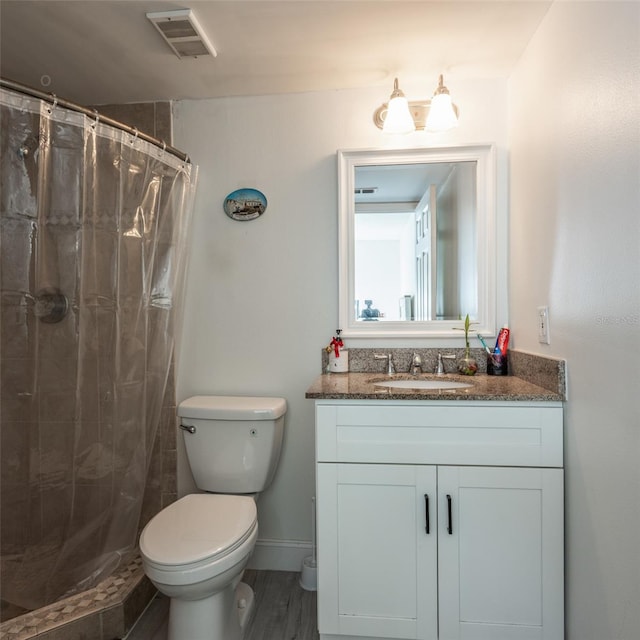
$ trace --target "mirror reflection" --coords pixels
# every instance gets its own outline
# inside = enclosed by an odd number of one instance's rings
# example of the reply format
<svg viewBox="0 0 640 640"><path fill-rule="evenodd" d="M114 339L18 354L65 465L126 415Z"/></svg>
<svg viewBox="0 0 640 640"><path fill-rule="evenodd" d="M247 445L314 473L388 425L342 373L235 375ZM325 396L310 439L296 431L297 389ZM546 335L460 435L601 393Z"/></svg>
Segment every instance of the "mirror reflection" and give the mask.
<svg viewBox="0 0 640 640"><path fill-rule="evenodd" d="M468 313L480 331L492 332L495 324L494 221L492 146L402 150L339 151L340 182L340 322L347 335L425 335L431 333L448 334Z"/></svg>
<svg viewBox="0 0 640 640"><path fill-rule="evenodd" d="M355 319L359 321L409 321L456 320L467 313L475 317L477 310L476 191L476 162L438 162L407 165L388 164L356 167L354 195L354 255Z"/></svg>

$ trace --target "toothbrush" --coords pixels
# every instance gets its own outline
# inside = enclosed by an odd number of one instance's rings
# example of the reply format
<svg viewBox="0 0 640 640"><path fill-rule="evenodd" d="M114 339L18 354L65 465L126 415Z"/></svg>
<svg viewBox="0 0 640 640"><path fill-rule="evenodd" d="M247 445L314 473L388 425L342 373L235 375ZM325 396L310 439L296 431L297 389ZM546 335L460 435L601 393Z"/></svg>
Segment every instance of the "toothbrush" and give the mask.
<svg viewBox="0 0 640 640"><path fill-rule="evenodd" d="M477 336L479 340L482 344L488 356L495 365L496 363L493 353L491 351L482 337L478 333Z"/></svg>
<svg viewBox="0 0 640 640"><path fill-rule="evenodd" d="M481 335L478 334L477 336L479 340L482 344L487 354L491 355L492 353L491 351L484 340Z"/></svg>

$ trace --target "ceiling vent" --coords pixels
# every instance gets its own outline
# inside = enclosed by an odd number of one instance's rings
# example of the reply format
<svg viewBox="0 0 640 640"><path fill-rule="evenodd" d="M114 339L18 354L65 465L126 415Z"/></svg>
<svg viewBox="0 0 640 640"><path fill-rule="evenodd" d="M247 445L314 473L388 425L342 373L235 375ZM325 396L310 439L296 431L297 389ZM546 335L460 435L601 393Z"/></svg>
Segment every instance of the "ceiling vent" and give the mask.
<svg viewBox="0 0 640 640"><path fill-rule="evenodd" d="M207 55L217 56L217 52L204 32L191 9L147 13L146 15L173 51L179 58L188 57L197 57Z"/></svg>
<svg viewBox="0 0 640 640"><path fill-rule="evenodd" d="M353 192L357 195L372 195L377 193L378 189L378 187L356 187Z"/></svg>

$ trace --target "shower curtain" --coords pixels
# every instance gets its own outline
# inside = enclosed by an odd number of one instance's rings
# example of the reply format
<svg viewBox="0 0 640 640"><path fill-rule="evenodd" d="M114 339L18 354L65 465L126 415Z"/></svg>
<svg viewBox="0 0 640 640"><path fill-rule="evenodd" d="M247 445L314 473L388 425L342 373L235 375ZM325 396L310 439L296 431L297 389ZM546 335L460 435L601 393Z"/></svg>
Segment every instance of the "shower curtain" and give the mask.
<svg viewBox="0 0 640 640"><path fill-rule="evenodd" d="M146 475L172 359L185 266L185 245L196 178L195 167L157 146L77 112L4 88L0 89L1 130L0 147L0 268L1 304L0 327L1 483L0 521L2 600L31 610L95 585L116 567L121 557L135 547Z"/></svg>

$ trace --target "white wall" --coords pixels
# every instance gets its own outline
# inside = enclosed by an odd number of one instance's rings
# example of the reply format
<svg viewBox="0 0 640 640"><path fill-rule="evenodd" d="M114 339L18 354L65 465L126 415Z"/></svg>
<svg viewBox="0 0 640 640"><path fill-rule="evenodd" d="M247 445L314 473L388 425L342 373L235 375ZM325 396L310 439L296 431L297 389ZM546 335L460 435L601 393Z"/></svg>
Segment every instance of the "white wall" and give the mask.
<svg viewBox="0 0 640 640"><path fill-rule="evenodd" d="M559 2L552 5L509 83L509 136L511 164L510 243L510 318L514 347L568 359L569 399L566 405L566 593L567 639L572 640L630 640L640 637L640 302L640 3ZM546 346L537 343L536 306L549 304L551 344Z"/></svg>
<svg viewBox="0 0 640 640"><path fill-rule="evenodd" d="M313 402L304 398L305 390L320 372L321 349L328 344L337 327L337 181L336 150L388 146L416 146L496 142L501 168L500 183L506 193L506 81L455 82L453 77L446 82L462 112L461 125L452 132L438 135L419 133L388 139L373 125L372 113L391 93L377 89L178 102L174 114L174 143L199 164L199 184L194 215L184 324L177 384L178 401L195 393L285 396L289 404L283 455L275 481L259 502L260 538L283 541L311 541L310 500L314 493L314 425ZM269 200L265 214L253 222L239 222L228 219L221 207L226 194L240 187L258 188ZM409 99L429 98L437 78L426 78L424 87L402 86ZM194 490L183 457L179 453L179 492ZM506 194L500 203L502 238L506 240ZM501 301L506 309L504 286Z"/></svg>

